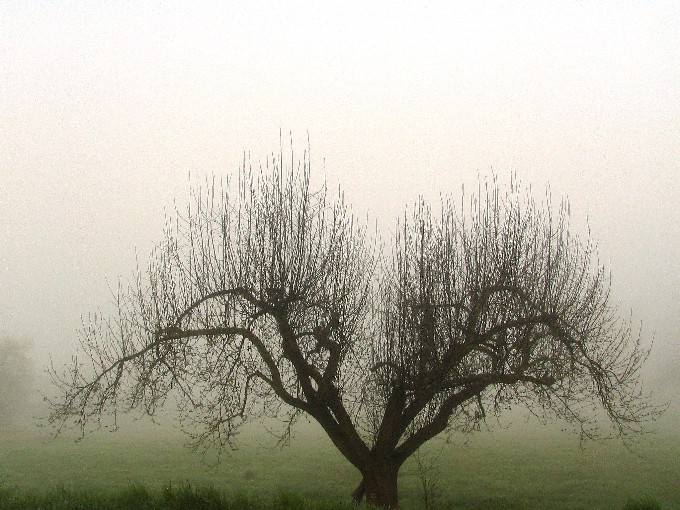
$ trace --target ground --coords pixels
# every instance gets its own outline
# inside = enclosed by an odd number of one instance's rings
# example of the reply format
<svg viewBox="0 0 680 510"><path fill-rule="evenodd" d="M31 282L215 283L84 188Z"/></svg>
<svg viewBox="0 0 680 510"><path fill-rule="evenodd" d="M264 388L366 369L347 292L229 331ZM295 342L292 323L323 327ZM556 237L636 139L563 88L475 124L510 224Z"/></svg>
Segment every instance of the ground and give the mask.
<svg viewBox="0 0 680 510"><path fill-rule="evenodd" d="M113 491L134 484L141 484L155 491L169 483L176 485L189 482L196 486L212 486L221 491L240 492L268 497L285 491L341 500L347 499L358 481L358 473L334 449L325 437L315 432L299 433L285 449L277 449L249 433L244 434L241 448L223 456L219 465L215 466L213 457L194 453L182 446L184 436L145 425L126 424L116 433L98 432L77 443L65 435L54 440L36 432L0 437L0 485L35 491L45 490L59 485L103 491ZM424 463L434 463L430 474L439 491L441 507L470 508L500 507L536 509L621 509L630 498L653 497L665 508L680 508L680 435L668 429L646 438L632 452L615 442L602 444L588 443L581 450L577 437L553 430L527 429L516 425L507 430L500 429L471 436L454 436L452 443L432 442L423 452ZM412 459L402 469L399 480L401 504L405 508L422 508L422 490L416 462Z"/></svg>

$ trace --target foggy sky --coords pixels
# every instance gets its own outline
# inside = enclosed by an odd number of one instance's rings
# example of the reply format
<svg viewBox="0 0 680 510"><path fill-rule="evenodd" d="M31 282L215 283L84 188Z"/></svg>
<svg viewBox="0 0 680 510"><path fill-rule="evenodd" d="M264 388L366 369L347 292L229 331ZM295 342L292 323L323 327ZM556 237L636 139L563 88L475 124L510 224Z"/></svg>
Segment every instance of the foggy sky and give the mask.
<svg viewBox="0 0 680 510"><path fill-rule="evenodd" d="M143 268L153 244L161 240L165 213L186 205L190 184L199 185L207 174L235 175L246 150L259 162L278 149L280 128L287 146L290 130L297 154L302 155L309 132L314 180L342 186L356 214L376 217L382 230L393 228L394 219L421 194L436 202L440 193L459 194L463 183L469 188L492 169L506 182L511 169L541 197L548 183L555 202L569 196L574 226L583 229L587 219L601 259L613 272L613 298L649 342L654 338L651 377L680 381L680 244L680 3L670 2L528 2L515 6L493 2L394 3L371 6L350 2L332 8L320 2L296 2L295 7L246 2L200 7L178 1L150 7L139 2L83 3L4 1L0 3L0 333L32 338L37 356L44 363L49 353L63 363L75 346L82 315L111 308L111 289L132 275L138 258Z"/></svg>

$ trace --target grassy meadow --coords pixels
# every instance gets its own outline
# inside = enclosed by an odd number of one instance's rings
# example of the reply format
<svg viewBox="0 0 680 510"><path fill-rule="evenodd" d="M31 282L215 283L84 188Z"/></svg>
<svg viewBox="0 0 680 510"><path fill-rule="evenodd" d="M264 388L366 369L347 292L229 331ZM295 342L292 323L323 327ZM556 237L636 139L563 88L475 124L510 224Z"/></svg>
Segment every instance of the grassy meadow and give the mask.
<svg viewBox="0 0 680 510"><path fill-rule="evenodd" d="M270 442L245 433L238 450L225 453L220 460L187 449L183 435L145 426L143 432L131 425L115 433L98 432L76 443L72 437L61 436L55 439L31 433L0 436L0 508L23 508L16 501L28 498L41 508L67 508L39 503L39 495L45 501L75 499L82 503L68 508L112 508L101 501L123 501L116 508L179 508L182 498L187 501L185 508L353 508L347 501L359 480L358 472L336 452L328 439L317 431L298 433L287 448L273 448ZM424 449L421 458L429 483L434 484L434 509L613 509L680 509L680 435L668 431L645 437L632 453L616 442L580 444L574 435L519 427L455 437L452 442L435 441ZM400 504L407 509L425 508L421 471L414 457L400 471ZM221 505L199 505L196 501L216 501L222 498Z"/></svg>

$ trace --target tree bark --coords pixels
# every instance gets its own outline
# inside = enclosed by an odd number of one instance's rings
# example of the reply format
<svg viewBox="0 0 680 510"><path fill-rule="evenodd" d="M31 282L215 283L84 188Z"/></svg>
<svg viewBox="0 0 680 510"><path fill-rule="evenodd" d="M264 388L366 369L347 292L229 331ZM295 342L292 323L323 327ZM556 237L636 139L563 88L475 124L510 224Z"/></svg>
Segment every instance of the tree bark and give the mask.
<svg viewBox="0 0 680 510"><path fill-rule="evenodd" d="M358 504L365 497L367 504L386 509L394 509L398 508L398 491L397 480L399 465L392 462L376 462L371 464L362 470L362 480L352 495L353 501Z"/></svg>

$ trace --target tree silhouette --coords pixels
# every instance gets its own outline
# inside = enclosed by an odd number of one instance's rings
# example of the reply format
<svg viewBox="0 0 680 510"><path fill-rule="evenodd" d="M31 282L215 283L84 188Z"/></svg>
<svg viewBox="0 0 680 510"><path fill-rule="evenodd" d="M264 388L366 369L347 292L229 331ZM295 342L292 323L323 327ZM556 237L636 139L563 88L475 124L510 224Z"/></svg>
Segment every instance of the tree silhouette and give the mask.
<svg viewBox="0 0 680 510"><path fill-rule="evenodd" d="M118 315L112 318L93 316L82 331L81 342L87 364L78 359L62 373L52 373L63 393L52 405L51 421L56 425L75 424L84 428L114 410L142 409L151 415L173 394L197 445L230 445L237 428L250 420L275 416L290 424L303 413L318 422L344 457L360 471L362 479L352 497L385 507L397 507L397 475L401 465L427 441L445 431L477 429L487 413L497 413L513 405L524 405L539 416L556 416L573 423L588 437L612 432L627 439L642 431L643 422L658 412L639 394L638 371L647 354L609 303L609 277L597 262L593 244L569 233L566 201L554 212L549 203L539 206L515 180L505 189L494 180L480 182L479 192L459 203L444 198L436 214L422 199L399 221L392 247L385 250L348 211L340 191L333 200L327 188L311 190L309 152L297 166L285 164L283 150L256 173L245 159L237 183L213 184L195 192L187 212L168 221L164 241L154 249L147 270L118 295ZM599 424L595 407L603 408L612 427Z"/></svg>
<svg viewBox="0 0 680 510"><path fill-rule="evenodd" d="M0 426L5 429L18 425L21 420L26 418L26 408L32 388L34 375L33 370L33 363L30 356L30 343L8 336L0 336Z"/></svg>

